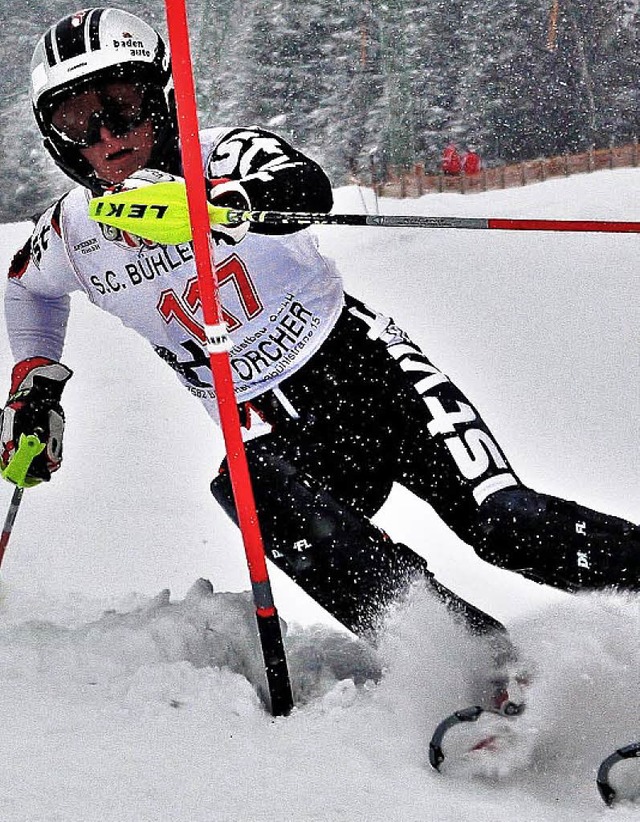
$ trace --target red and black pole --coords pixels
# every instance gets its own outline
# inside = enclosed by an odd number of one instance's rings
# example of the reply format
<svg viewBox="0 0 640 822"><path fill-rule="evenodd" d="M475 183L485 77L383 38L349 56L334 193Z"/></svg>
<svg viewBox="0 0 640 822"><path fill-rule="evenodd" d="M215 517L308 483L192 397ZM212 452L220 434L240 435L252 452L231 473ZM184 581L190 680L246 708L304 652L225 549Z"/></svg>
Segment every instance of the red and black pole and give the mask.
<svg viewBox="0 0 640 822"><path fill-rule="evenodd" d="M237 513L248 565L273 715L287 715L293 706L293 697L279 619L274 603L241 431L229 357L231 342L223 319L217 278L215 272L200 141L186 9L184 0L165 0L173 69L182 157L200 295L208 350Z"/></svg>
<svg viewBox="0 0 640 822"><path fill-rule="evenodd" d="M0 535L0 565L1 565L11 534L13 527L23 496L24 488L20 487L16 487L13 493L5 520L2 532Z"/></svg>

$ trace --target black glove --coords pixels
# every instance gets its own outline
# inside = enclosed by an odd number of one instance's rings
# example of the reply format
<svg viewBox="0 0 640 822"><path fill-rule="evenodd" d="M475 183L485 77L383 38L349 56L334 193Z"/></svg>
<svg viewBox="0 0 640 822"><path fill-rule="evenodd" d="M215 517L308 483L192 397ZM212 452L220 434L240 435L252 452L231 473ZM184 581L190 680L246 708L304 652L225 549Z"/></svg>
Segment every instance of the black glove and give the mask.
<svg viewBox="0 0 640 822"><path fill-rule="evenodd" d="M251 210L250 200L246 192L240 183L226 178L216 178L208 180L207 193L208 200L212 205L236 210L247 211ZM232 245L238 244L246 235L249 229L249 222L244 222L235 224L216 224L212 226L211 231L213 237L217 242L222 241Z"/></svg>
<svg viewBox="0 0 640 822"><path fill-rule="evenodd" d="M0 434L0 466L4 471L17 450L21 434L30 435L36 434L46 448L32 461L25 480L25 486L31 486L43 481L49 481L52 473L59 469L62 461L62 443L64 427L64 415L60 402L63 388L73 372L62 364L43 357L33 357L17 363L13 368L10 393L2 415Z"/></svg>

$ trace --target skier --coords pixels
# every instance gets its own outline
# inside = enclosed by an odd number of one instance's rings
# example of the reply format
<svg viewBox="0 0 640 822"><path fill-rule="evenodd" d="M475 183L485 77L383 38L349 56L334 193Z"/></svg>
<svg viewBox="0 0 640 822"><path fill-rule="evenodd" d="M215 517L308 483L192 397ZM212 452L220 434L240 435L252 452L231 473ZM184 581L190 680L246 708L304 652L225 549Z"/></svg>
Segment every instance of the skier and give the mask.
<svg viewBox="0 0 640 822"><path fill-rule="evenodd" d="M397 481L431 505L448 525L485 560L565 589L638 588L640 530L636 525L530 489L522 483L474 406L394 321L344 292L337 268L319 253L310 231L246 224L215 226L216 264L226 322L234 345L230 357L244 428L259 417L266 430L246 444L265 547L271 560L347 627L361 635L375 629L383 609L419 575L478 631L496 631L500 624L440 586L416 552L394 542L370 522ZM20 434L38 432L47 449L32 463L29 482L48 481L61 464L64 420L60 397L72 371L61 361L71 291L83 291L92 302L142 334L215 420L216 408L206 349L191 245L160 246L89 220L86 203L116 185L151 183L181 174L170 59L162 38L141 19L115 8L80 10L55 24L36 45L32 66L32 106L47 149L60 168L78 185L39 216L30 240L12 261L6 293L6 322L15 363L0 436L0 461L4 467L15 452ZM328 211L333 207L330 183L320 166L277 136L258 127L206 129L201 134L210 202L235 208ZM212 483L212 494L231 517L235 516L226 464Z"/></svg>

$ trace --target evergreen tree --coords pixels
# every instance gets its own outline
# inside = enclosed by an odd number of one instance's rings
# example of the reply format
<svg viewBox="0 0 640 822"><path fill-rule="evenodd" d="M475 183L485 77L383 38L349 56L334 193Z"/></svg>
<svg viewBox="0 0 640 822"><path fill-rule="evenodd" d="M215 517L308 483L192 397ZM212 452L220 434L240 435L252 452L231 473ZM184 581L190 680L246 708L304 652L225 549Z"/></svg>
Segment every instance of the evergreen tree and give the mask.
<svg viewBox="0 0 640 822"><path fill-rule="evenodd" d="M408 51L408 58L411 74L411 92L414 104L415 140L418 155L432 172L438 169L443 149L452 140L459 136L456 112L456 101L460 76L464 66L463 31L463 0L438 0L431 4L416 4L413 10Z"/></svg>

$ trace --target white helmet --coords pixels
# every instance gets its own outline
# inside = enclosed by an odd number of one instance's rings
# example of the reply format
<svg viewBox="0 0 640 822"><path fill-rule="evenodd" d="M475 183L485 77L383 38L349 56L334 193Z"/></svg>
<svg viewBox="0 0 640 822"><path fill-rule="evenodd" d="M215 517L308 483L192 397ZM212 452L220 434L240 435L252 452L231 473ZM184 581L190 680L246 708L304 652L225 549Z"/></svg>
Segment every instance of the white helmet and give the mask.
<svg viewBox="0 0 640 822"><path fill-rule="evenodd" d="M134 81L143 89L143 100L138 119L125 125L130 127L150 118L154 128L154 147L148 166L168 171L177 169L177 130L170 57L163 38L144 21L129 13L115 8L93 8L80 11L62 19L47 31L36 46L31 65L32 101L35 116L47 149L57 164L73 179L98 193L109 185L108 181L99 180L90 164L82 156L78 148L89 143L70 137L52 124L52 114L59 103L66 98L73 97L81 88L119 80Z"/></svg>

